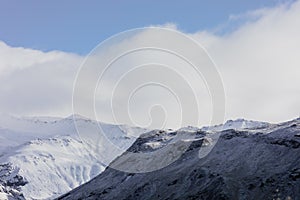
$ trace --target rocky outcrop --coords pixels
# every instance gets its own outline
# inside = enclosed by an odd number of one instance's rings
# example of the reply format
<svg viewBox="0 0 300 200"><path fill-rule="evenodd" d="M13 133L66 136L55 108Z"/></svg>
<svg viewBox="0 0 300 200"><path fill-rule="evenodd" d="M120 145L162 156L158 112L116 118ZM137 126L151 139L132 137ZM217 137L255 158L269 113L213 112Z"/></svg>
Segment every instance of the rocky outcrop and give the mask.
<svg viewBox="0 0 300 200"><path fill-rule="evenodd" d="M300 118L292 121L276 125L268 125L264 127L241 130L228 129L221 132L187 131L182 130L173 132L155 131L142 135L126 152L112 162L110 166L101 174L87 183L58 198L62 200L73 199L189 199L300 199L300 150L299 146L300 140ZM175 151L185 143L183 153L175 161L164 167L153 171L138 173L129 172L140 168L145 161L148 165L155 165L159 160L163 162L169 155L170 151L164 151L163 149L171 148ZM208 155L203 158L199 158L199 150L210 147L215 139L214 134L221 134L215 146ZM152 154L143 161L137 159L132 163L132 153ZM129 169L123 171L117 169Z"/></svg>
<svg viewBox="0 0 300 200"><path fill-rule="evenodd" d="M18 168L13 167L11 163L7 163L3 164L0 164L0 199L15 200L26 200L21 192L21 186L23 186L27 184L28 183L23 177L18 174L19 170Z"/></svg>

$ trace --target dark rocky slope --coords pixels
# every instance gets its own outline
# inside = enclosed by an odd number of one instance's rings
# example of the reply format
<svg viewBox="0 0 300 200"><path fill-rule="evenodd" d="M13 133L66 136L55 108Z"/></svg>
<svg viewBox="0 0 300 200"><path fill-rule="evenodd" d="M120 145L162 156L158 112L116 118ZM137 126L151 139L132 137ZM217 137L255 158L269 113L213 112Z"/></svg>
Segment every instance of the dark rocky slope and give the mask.
<svg viewBox="0 0 300 200"><path fill-rule="evenodd" d="M89 182L58 198L62 200L73 199L144 199L226 199L300 199L300 118L292 121L276 125L269 125L265 127L255 128L238 131L233 129L222 131L219 139L210 153L204 158L199 159L199 149L208 148L212 143L215 133L208 133L200 131L190 132L183 131L171 132L155 131L142 135L124 154L119 157L101 174ZM183 146L186 151L176 161L165 167L151 172L139 173L131 173L146 167L141 164L152 165L160 161L164 163L170 152L161 150L170 147L176 151L181 146L177 144L191 144ZM143 161L135 160L134 163L130 156L132 152L139 152L148 153L152 156ZM113 168L128 169L126 173Z"/></svg>
<svg viewBox="0 0 300 200"><path fill-rule="evenodd" d="M4 164L0 164L0 200L8 199L9 200L25 200L24 196L21 191L21 186L23 186L27 184L28 183L26 179L20 175L19 174L19 169L15 167L13 167L11 163L6 163Z"/></svg>

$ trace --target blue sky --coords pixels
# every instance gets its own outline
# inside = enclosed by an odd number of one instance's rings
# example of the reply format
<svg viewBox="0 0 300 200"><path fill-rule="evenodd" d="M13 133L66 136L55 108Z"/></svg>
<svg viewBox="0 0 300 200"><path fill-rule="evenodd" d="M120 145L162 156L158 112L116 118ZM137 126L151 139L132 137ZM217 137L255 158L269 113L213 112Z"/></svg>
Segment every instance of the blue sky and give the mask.
<svg viewBox="0 0 300 200"><path fill-rule="evenodd" d="M238 14L264 7L272 7L283 1L277 0L229 0L223 1L219 0L201 1L203 0L180 1L175 0L154 1L146 0L142 1L138 0L123 1L119 0L105 1L44 1L30 0L26 1L6 0L2 0L0 8L0 39L11 46L19 46L36 49L44 51L58 50L80 54L86 54L101 41L119 32L134 28L169 23L175 23L180 30L191 33L200 30L211 30L220 25L226 22L231 14Z"/></svg>

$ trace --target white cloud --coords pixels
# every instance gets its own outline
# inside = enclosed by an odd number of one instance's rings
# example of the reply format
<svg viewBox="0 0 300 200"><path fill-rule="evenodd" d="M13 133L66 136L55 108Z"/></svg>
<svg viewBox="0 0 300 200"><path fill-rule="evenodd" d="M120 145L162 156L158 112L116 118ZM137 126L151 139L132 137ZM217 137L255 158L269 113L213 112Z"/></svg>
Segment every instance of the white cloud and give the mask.
<svg viewBox="0 0 300 200"><path fill-rule="evenodd" d="M232 32L220 36L205 30L189 35L196 39L206 48L217 65L223 78L226 95L226 118L236 118L241 117L274 122L287 120L299 116L300 112L300 36L300 1L290 4L285 4L272 8L256 10L242 15L232 15L226 26L230 26L231 21L243 19L243 24ZM77 55L57 51L51 52L44 52L35 50L11 47L0 41L0 111L22 115L69 115L72 111L71 103L73 82L78 68L84 58ZM175 116L179 111L171 97L167 99L166 94L152 92L150 88L147 93L153 93L152 98L138 96L141 101L141 105L134 102L135 106L149 106L150 102L155 103L160 102L166 105L166 109L171 110L172 114L168 115L171 120L170 126L175 127L178 120ZM201 124L207 124L211 115L211 106L206 94L201 92L205 85L201 83L199 89L204 100L200 103L202 107ZM101 102L105 96L97 102L101 108L101 118L105 121L111 121L112 117L109 109L105 108L108 102ZM102 94L110 95L111 89L110 85L114 78L113 74L104 81L109 86ZM149 114L146 109L137 109L141 112L135 112L137 120ZM126 65L130 65L130 58L122 63L122 70L117 69L112 73L116 76L123 71ZM145 40L154 39L144 33L134 38L138 40ZM168 59L170 65L178 65L178 61ZM176 25L167 23L166 27L176 29ZM82 94L82 102L86 98L87 94ZM124 91L129 85L123 84ZM162 111L158 111L158 116L163 115ZM145 59L143 55L139 55L140 59ZM88 111L82 114L92 115ZM133 39L127 42L138 42ZM108 49L107 54L114 52Z"/></svg>
<svg viewBox="0 0 300 200"><path fill-rule="evenodd" d="M224 36L218 36L201 32L193 35L206 47L217 64L223 77L227 95L227 118L243 117L276 122L294 118L300 115L300 81L299 77L300 71L300 62L299 58L300 46L300 1L290 4L284 4L272 9L264 9L257 11L253 11L254 14L246 14L252 16L260 16L257 20L246 23L234 32Z"/></svg>
<svg viewBox="0 0 300 200"><path fill-rule="evenodd" d="M41 51L22 48L17 48L11 47L2 42L0 44L0 108L1 112L22 115L67 115L71 113L72 87L75 75L82 58L73 54L56 51L46 53Z"/></svg>

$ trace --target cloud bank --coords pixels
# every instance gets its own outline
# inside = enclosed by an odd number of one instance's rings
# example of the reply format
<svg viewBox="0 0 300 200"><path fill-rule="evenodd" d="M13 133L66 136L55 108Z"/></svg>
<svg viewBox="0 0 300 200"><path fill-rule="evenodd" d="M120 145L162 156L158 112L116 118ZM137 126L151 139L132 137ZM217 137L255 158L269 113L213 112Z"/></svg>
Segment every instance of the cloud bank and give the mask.
<svg viewBox="0 0 300 200"><path fill-rule="evenodd" d="M225 28L230 28L238 20L242 20L242 24L234 28L234 31L220 35L204 30L200 30L196 33L188 33L206 48L212 58L217 65L223 80L226 96L226 119L242 117L257 120L275 122L282 121L298 117L300 113L300 37L300 1L288 4L282 4L276 7L252 11L245 14L230 16ZM0 41L0 111L18 115L46 115L65 116L72 113L72 90L77 71L84 58L78 55L59 51L49 52L44 52L37 50L11 47ZM191 125L201 125L208 124L211 113L211 106L206 94L203 94L205 101L201 102L203 112L200 124L191 123ZM175 102L167 102L170 98L149 89L148 93L153 93L154 100L166 104L173 105ZM108 109L104 109L106 103L98 102L102 105L100 120L110 122L112 117ZM140 96L141 100L146 106L151 99ZM145 110L141 109L140 113L135 113L138 119L145 115ZM176 128L177 119L172 118L173 122L168 126ZM145 34L136 38L148 40L149 36ZM177 29L174 25L168 23L167 27ZM173 117L179 111L175 107ZM108 89L110 81L107 77ZM201 89L205 86L199 85ZM86 97L83 93L82 98Z"/></svg>
<svg viewBox="0 0 300 200"><path fill-rule="evenodd" d="M300 2L298 1L292 4L284 4L271 9L263 9L256 11L250 12L241 17L245 18L249 17L250 21L239 27L236 31L224 36L218 36L205 32L200 32L193 35L203 43L217 64L221 72L226 90L227 98L227 118L232 118L243 117L260 120L276 122L298 117L300 113L300 81L299 77L300 71L300 36ZM253 16L258 19L253 21Z"/></svg>
<svg viewBox="0 0 300 200"><path fill-rule="evenodd" d="M71 105L72 99L72 87L78 67L81 62L82 58L76 55L57 51L45 53L41 51L29 49L11 47L0 41L0 111L3 113L8 113L18 115L69 115L72 109Z"/></svg>

